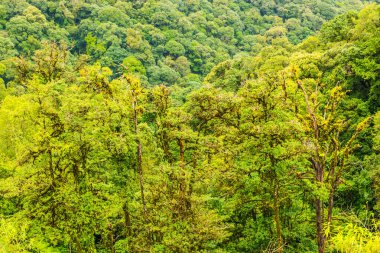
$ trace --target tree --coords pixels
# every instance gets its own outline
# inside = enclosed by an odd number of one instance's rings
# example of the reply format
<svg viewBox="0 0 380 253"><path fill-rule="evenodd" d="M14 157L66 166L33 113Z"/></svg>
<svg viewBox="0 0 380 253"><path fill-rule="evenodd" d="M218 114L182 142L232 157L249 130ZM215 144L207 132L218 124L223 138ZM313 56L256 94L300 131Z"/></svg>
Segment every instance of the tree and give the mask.
<svg viewBox="0 0 380 253"><path fill-rule="evenodd" d="M89 55L94 57L95 59L100 57L102 54L106 52L106 48L105 47L102 43L98 43L96 37L92 35L91 31L90 33L87 34L84 40L85 40L86 44L86 53Z"/></svg>
<svg viewBox="0 0 380 253"><path fill-rule="evenodd" d="M61 77L66 70L67 66L66 64L68 59L68 53L66 44L63 42L60 44L52 42L43 42L43 49L35 51L34 61L37 67L36 72L43 78L45 82L50 82L56 79Z"/></svg>
<svg viewBox="0 0 380 253"><path fill-rule="evenodd" d="M12 123L0 133L3 137L1 144L2 153L5 159L3 165L9 173L7 177L1 178L10 199L16 196L22 201L22 206L16 210L21 220L25 218L31 229L27 232L27 238L46 241L55 250L72 247L78 252L85 252L94 251L98 243L95 239L97 235L102 238L102 246L111 250L114 244L113 229L112 223L116 225L120 211L119 196L122 188L114 187L112 191L104 191L103 187L108 188L116 183L114 177L121 168L115 158L120 150L113 148L123 146L128 147L126 140L131 141L129 132L124 136L128 139L118 137L117 123L110 107L112 103L101 90L89 90L84 86L57 87L55 83L42 84L37 81L30 81L28 88L29 93L19 97L7 98L1 107L1 125L6 124L4 117L12 119ZM19 182L16 188L7 183L15 180ZM11 152L2 152L6 147ZM108 213L102 212L103 208L107 208ZM40 231L45 231L43 237ZM110 169L103 170L104 166ZM125 148L121 152L129 149Z"/></svg>
<svg viewBox="0 0 380 253"><path fill-rule="evenodd" d="M148 220L148 216L146 204L145 199L144 184L144 180L142 164L142 146L141 141L139 136L138 119L140 113L142 108L140 107L139 102L144 92L141 86L139 79L133 76L129 75L125 75L126 80L129 86L131 100L132 102L133 121L134 127L134 133L136 137L137 147L137 169L139 176L140 187L141 195L141 200L143 208L143 212L145 217L146 223Z"/></svg>
<svg viewBox="0 0 380 253"><path fill-rule="evenodd" d="M184 46L183 48L182 44L181 44L174 40L171 40L166 43L165 48L168 53L174 56L180 56L184 55L185 51Z"/></svg>
<svg viewBox="0 0 380 253"><path fill-rule="evenodd" d="M345 94L341 87L337 86L332 89L326 94L323 93L323 85L316 80L311 83L314 87L310 87L313 92L308 91L303 82L299 77L302 75L295 72L295 78L297 83L303 94L305 101L305 115L302 120L308 133L307 146L310 151L310 162L314 172L316 183L321 187L326 187L328 191L328 214L327 221L328 226L332 225L335 190L341 182L342 173L345 168L345 160L355 147L352 146L355 139L360 132L364 130L370 118L364 119L357 127L356 131L346 140L342 140L340 135L344 128L345 122L340 116L339 111L339 105ZM317 195L315 200L318 249L319 252L325 252L325 236L324 227L325 223L324 219L323 204L324 200L322 196ZM327 182L324 181L327 176Z"/></svg>
<svg viewBox="0 0 380 253"><path fill-rule="evenodd" d="M146 70L142 63L135 57L133 56L127 56L123 61L123 65L127 73L142 75L146 75Z"/></svg>

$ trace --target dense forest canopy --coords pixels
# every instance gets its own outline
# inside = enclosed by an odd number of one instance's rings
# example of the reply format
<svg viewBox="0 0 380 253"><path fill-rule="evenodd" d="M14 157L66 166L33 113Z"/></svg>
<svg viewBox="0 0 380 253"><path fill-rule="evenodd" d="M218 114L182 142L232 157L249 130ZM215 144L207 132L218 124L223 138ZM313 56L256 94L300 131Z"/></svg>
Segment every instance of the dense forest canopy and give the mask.
<svg viewBox="0 0 380 253"><path fill-rule="evenodd" d="M197 0L128 1L112 0L0 0L0 252L233 252L380 252L380 230L380 5L375 2L352 0L263 1Z"/></svg>
<svg viewBox="0 0 380 253"><path fill-rule="evenodd" d="M215 1L197 0L102 1L78 0L53 1L47 0L2 0L0 12L1 38L1 59L16 56L32 56L34 52L42 47L42 41L46 40L60 42L64 41L73 55L87 54L91 63L99 61L102 65L111 68L116 76L122 71L119 64L124 63L134 66L142 66L136 69L147 76L151 85L165 83L169 85L180 83L185 86L201 82L203 76L207 74L214 65L242 53L256 53L275 37L286 35L291 43L296 44L318 30L325 21L349 10L359 10L365 1L351 0L335 1L329 0L285 1L273 1L219 0Z"/></svg>

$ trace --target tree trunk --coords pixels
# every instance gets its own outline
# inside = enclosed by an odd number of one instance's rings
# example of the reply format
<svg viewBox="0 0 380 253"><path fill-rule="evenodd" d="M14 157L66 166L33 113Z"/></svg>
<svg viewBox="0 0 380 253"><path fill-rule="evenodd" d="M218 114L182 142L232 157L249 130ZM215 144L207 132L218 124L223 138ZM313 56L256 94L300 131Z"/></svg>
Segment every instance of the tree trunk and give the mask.
<svg viewBox="0 0 380 253"><path fill-rule="evenodd" d="M140 189L142 202L144 215L144 217L147 222L147 211L145 199L144 188L144 182L142 166L142 145L140 140L138 136L138 128L137 109L137 98L133 98L136 100L133 102L134 118L134 128L136 136L137 144L137 156L138 160L137 165L137 169L139 176Z"/></svg>
<svg viewBox="0 0 380 253"><path fill-rule="evenodd" d="M320 253L324 253L324 244L323 225L323 207L320 198L317 198L316 203L316 212L317 234L318 252Z"/></svg>
<svg viewBox="0 0 380 253"><path fill-rule="evenodd" d="M325 241L323 229L323 203L320 197L317 197L315 204L316 206L316 219L317 233L318 253L324 253L325 249ZM323 167L320 163L316 162L313 162L316 172L316 180L317 182L322 184L323 182Z"/></svg>
<svg viewBox="0 0 380 253"><path fill-rule="evenodd" d="M114 248L115 241L113 233L112 224L109 224L108 227L108 236L110 253L116 253L115 246Z"/></svg>
<svg viewBox="0 0 380 253"><path fill-rule="evenodd" d="M334 157L330 166L330 170L329 174L330 184L329 201L328 206L328 225L331 226L332 224L332 215L334 203L334 196L336 187L338 183L338 179L335 175L335 170L338 165L338 159L339 147L336 142L335 144L335 148ZM344 165L344 159L342 159L342 165Z"/></svg>
<svg viewBox="0 0 380 253"><path fill-rule="evenodd" d="M278 182L279 181L275 180L274 195L274 210L275 218L276 230L278 247L277 250L278 253L282 253L282 247L283 241L282 243L281 228L280 218L279 199L279 187Z"/></svg>
<svg viewBox="0 0 380 253"><path fill-rule="evenodd" d="M123 207L125 222L126 229L127 231L127 236L130 236L131 234L131 227L132 227L130 215L128 205L126 202Z"/></svg>
<svg viewBox="0 0 380 253"><path fill-rule="evenodd" d="M332 219L332 215L334 203L334 197L335 189L333 185L332 188L330 191L329 197L328 214L328 222L331 227Z"/></svg>
<svg viewBox="0 0 380 253"><path fill-rule="evenodd" d="M142 146L140 141L138 141L138 170L140 185L141 196L143 207L145 218L147 218L147 211L145 199L144 186L144 181L142 167Z"/></svg>
<svg viewBox="0 0 380 253"><path fill-rule="evenodd" d="M276 160L274 156L272 155L269 156L272 168L271 170L272 180L274 188L273 190L274 200L273 211L274 209L274 219L276 227L277 244L277 251L278 253L282 253L282 247L283 245L281 231L280 213L279 192L279 180L278 182L277 174L275 168L276 164ZM275 147L274 146L271 142L270 145L271 147Z"/></svg>

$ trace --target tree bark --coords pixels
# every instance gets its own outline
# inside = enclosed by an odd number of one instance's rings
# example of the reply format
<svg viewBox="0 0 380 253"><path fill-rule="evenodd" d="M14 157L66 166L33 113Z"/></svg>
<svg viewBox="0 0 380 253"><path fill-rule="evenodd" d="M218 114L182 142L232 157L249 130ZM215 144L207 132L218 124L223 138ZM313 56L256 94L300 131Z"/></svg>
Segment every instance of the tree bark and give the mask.
<svg viewBox="0 0 380 253"><path fill-rule="evenodd" d="M273 205L274 215L274 219L276 227L277 244L277 251L278 253L282 253L282 247L283 245L281 232L280 211L279 190L279 181L277 177L276 171L275 169L276 161L275 156L271 155L269 156L272 168L271 171L273 186L273 191L274 201ZM272 143L270 143L270 146L273 147Z"/></svg>
<svg viewBox="0 0 380 253"><path fill-rule="evenodd" d="M330 226L332 222L332 215L334 203L334 196L335 190L334 185L330 191L329 197L328 214L328 222Z"/></svg>
<svg viewBox="0 0 380 253"><path fill-rule="evenodd" d="M324 253L325 249L325 241L323 229L323 203L320 197L317 197L315 202L316 208L316 219L317 235L318 253ZM324 180L323 177L324 169L323 171L323 166L319 163L314 161L313 164L316 171L316 181L321 184L322 184Z"/></svg>
<svg viewBox="0 0 380 253"><path fill-rule="evenodd" d="M136 136L137 146L137 159L138 157L137 165L137 169L139 176L140 189L142 202L144 215L144 217L147 222L147 211L145 199L144 186L144 182L142 166L142 145L138 135L138 127L137 108L137 98L133 96L134 101L133 101L134 121L134 128Z"/></svg>
<svg viewBox="0 0 380 253"><path fill-rule="evenodd" d="M283 241L282 243L281 228L280 218L279 199L279 187L278 182L279 181L275 180L274 195L274 210L275 218L276 230L278 247L277 250L278 253L282 253L282 248Z"/></svg>
<svg viewBox="0 0 380 253"><path fill-rule="evenodd" d="M138 141L138 170L140 185L141 196L143 207L145 217L147 218L147 211L145 199L144 185L144 181L142 167L142 145L140 141Z"/></svg>
<svg viewBox="0 0 380 253"><path fill-rule="evenodd" d="M332 220L334 201L334 196L336 187L338 183L338 181L339 175L338 178L335 174L337 173L335 171L338 165L338 160L339 160L338 156L339 150L339 146L337 141L335 142L334 140L334 157L330 165L329 177L330 183L329 201L328 204L328 225L331 226L332 224ZM343 167L344 165L344 157L341 162ZM338 140L338 135L337 138Z"/></svg>
<svg viewBox="0 0 380 253"><path fill-rule="evenodd" d="M126 233L127 231L127 236L130 236L131 234L131 227L132 227L130 215L128 205L128 203L125 203L123 207L125 221L126 231L127 229Z"/></svg>

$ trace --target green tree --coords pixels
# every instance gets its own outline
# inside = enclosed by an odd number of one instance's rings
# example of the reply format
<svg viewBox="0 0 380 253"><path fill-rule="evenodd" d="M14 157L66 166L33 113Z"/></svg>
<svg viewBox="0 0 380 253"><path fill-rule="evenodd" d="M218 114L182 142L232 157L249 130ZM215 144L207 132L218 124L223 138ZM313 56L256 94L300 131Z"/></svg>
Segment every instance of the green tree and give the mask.
<svg viewBox="0 0 380 253"><path fill-rule="evenodd" d="M180 56L184 55L185 51L184 46L183 48L182 44L181 44L174 40L171 40L166 43L165 48L168 53L174 56Z"/></svg>
<svg viewBox="0 0 380 253"><path fill-rule="evenodd" d="M310 160L315 176L316 183L321 187L326 187L328 194L328 210L327 223L330 227L332 224L335 190L341 182L343 172L346 168L345 161L354 149L353 143L359 133L363 131L369 120L369 118L364 119L357 127L355 132L346 140L342 140L340 136L345 124L346 120L344 120L339 112L339 105L345 94L345 93L339 85L324 94L323 85L316 80L307 79L308 83L308 88L305 87L304 82L301 78L303 71L298 73L295 69L295 78L297 83L303 94L305 101L305 111L302 120L309 136L307 142L309 143L307 147L310 153ZM324 218L323 204L325 197L316 195L316 217L318 250L320 252L325 252L325 242L326 238L324 230L325 223Z"/></svg>
<svg viewBox="0 0 380 253"><path fill-rule="evenodd" d="M146 75L146 70L142 63L135 57L133 56L129 56L123 60L123 66L124 66L126 70L125 71L129 73L142 75Z"/></svg>

